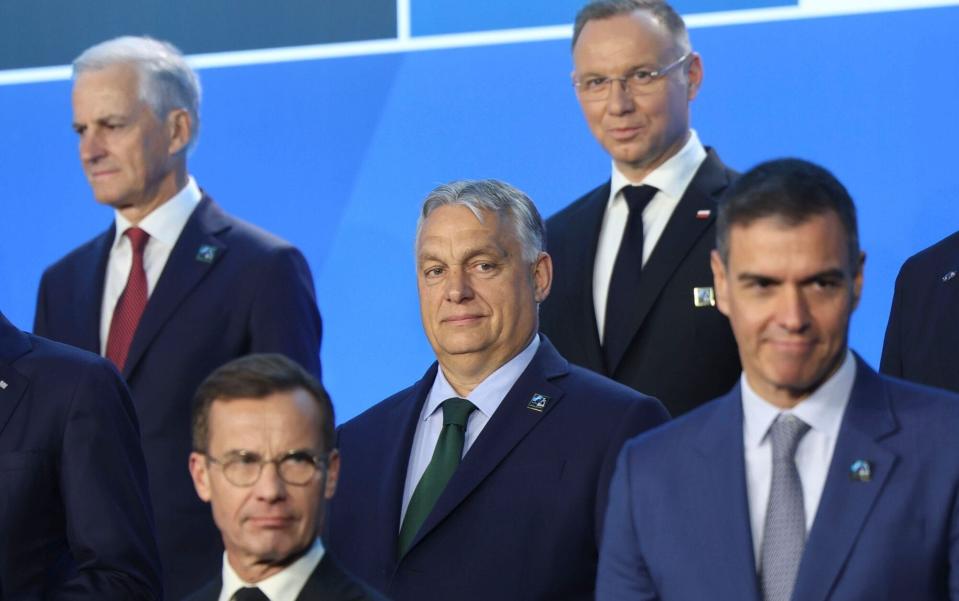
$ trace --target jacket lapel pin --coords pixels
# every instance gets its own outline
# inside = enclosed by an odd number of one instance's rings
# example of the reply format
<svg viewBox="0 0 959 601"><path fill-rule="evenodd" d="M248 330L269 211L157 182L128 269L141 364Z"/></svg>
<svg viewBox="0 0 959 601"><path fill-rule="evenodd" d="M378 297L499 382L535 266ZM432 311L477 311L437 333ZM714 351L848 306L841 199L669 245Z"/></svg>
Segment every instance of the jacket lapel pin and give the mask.
<svg viewBox="0 0 959 601"><path fill-rule="evenodd" d="M0 390L5 390L8 386L8 385L5 381L1 380L0 381Z"/></svg>
<svg viewBox="0 0 959 601"><path fill-rule="evenodd" d="M216 247L208 244L205 244L200 246L195 257L198 262L212 264L216 257L218 250Z"/></svg>
<svg viewBox="0 0 959 601"><path fill-rule="evenodd" d="M708 219L711 214L711 209L701 209L696 211L696 219L703 220Z"/></svg>
<svg viewBox="0 0 959 601"><path fill-rule="evenodd" d="M941 279L942 282L947 282L951 280L957 275L956 271L952 270L944 274Z"/></svg>
<svg viewBox="0 0 959 601"><path fill-rule="evenodd" d="M693 287L693 302L695 307L710 307L715 306L715 296L713 287Z"/></svg>
<svg viewBox="0 0 959 601"><path fill-rule="evenodd" d="M870 482L872 475L872 467L869 461L860 459L853 462L849 469L849 476L851 480L861 482Z"/></svg>
<svg viewBox="0 0 959 601"><path fill-rule="evenodd" d="M532 396L526 408L535 412L543 412L547 405L551 397L538 393L532 394Z"/></svg>

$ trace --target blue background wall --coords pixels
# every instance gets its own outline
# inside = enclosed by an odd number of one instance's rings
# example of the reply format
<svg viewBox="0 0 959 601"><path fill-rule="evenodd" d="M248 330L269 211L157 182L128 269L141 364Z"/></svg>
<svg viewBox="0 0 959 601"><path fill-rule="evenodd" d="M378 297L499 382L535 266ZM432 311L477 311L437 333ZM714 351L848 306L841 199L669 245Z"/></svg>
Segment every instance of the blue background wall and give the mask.
<svg viewBox="0 0 959 601"><path fill-rule="evenodd" d="M201 185L228 210L278 233L303 249L312 265L325 327L323 349L324 376L343 420L417 379L432 359L419 322L412 256L413 233L419 202L434 185L451 179L497 177L526 190L548 216L608 176L609 161L586 129L569 82L569 43L566 39L204 69L203 134L189 165ZM865 295L853 323L852 343L874 366L878 360L896 272L904 258L957 229L959 186L953 172L951 148L959 133L956 115L959 7L941 8L698 28L690 36L704 59L706 77L702 93L693 104L693 122L704 142L717 148L725 162L742 169L769 158L793 154L825 164L849 187L860 209L862 245L867 252ZM67 80L0 86L0 307L15 324L30 329L37 283L44 267L109 225L112 212L94 203L78 163Z"/></svg>

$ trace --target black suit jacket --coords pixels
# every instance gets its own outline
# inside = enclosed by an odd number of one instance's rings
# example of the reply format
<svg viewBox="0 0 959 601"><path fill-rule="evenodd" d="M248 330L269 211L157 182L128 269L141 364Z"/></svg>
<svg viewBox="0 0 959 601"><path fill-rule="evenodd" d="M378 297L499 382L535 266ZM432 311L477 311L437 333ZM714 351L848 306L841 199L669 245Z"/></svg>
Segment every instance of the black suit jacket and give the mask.
<svg viewBox="0 0 959 601"><path fill-rule="evenodd" d="M730 390L740 374L738 351L727 319L714 307L694 307L693 288L713 286L709 255L715 244L715 222L717 199L737 174L725 167L712 148L687 188L642 271L640 295L634 300L635 310L630 316L631 343L619 359L607 366L597 330L592 289L595 258L602 222L610 192L610 181L603 184L547 220L548 251L554 260L554 286L540 310L541 327L567 359L660 399L674 417ZM699 210L709 210L709 216L702 219Z"/></svg>
<svg viewBox="0 0 959 601"><path fill-rule="evenodd" d="M355 580L343 571L326 552L297 597L295 601L387 601L381 595ZM222 587L222 577L218 576L213 580L208 582L205 586L186 597L183 601L217 601Z"/></svg>
<svg viewBox="0 0 959 601"><path fill-rule="evenodd" d="M150 297L134 337L123 372L132 393L140 424L154 507L167 597L176 599L199 587L220 564L223 546L207 505L198 499L186 466L191 444L191 402L197 386L211 371L232 359L253 352L279 352L287 355L318 376L321 327L310 270L300 252L277 237L228 215L206 196L191 214ZM106 264L115 233L112 227L45 270L40 286L34 332L94 352L99 352L100 317Z"/></svg>
<svg viewBox="0 0 959 601"><path fill-rule="evenodd" d="M126 387L110 364L93 354L20 332L0 314L0 598L7 601L34 600L144 601L161 599L160 567L144 463L134 410Z"/></svg>
<svg viewBox="0 0 959 601"><path fill-rule="evenodd" d="M956 317L959 306L959 231L907 260L902 267L898 276L881 359L881 371L891 375L937 387L959 391L959 321Z"/></svg>
<svg viewBox="0 0 959 601"><path fill-rule="evenodd" d="M343 467L327 521L327 547L348 570L397 601L592 601L599 542L609 482L618 452L626 438L661 424L668 416L659 402L567 362L543 336L537 353L471 446L404 557L396 556L403 493L411 447L420 412L435 378L437 366L433 365L419 382L380 403L340 427L338 441ZM540 411L529 407L537 393L548 398Z"/></svg>

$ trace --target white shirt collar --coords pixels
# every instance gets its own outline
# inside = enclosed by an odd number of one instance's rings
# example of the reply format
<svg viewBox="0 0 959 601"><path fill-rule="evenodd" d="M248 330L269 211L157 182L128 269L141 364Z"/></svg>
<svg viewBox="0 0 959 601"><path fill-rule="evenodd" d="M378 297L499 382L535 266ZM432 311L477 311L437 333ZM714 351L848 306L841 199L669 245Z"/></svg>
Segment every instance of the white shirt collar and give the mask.
<svg viewBox="0 0 959 601"><path fill-rule="evenodd" d="M174 246L187 221L195 208L202 198L202 193L191 175L186 185L175 195L148 214L137 226L142 229L152 238L170 247ZM113 247L116 248L126 230L133 224L116 210L115 215L115 236Z"/></svg>
<svg viewBox="0 0 959 601"><path fill-rule="evenodd" d="M224 552L222 570L222 587L218 601L229 601L238 590L244 587L257 587L272 601L294 601L323 557L326 550L318 537L308 551L294 562L281 571L257 583L248 583L242 580L233 569Z"/></svg>
<svg viewBox="0 0 959 601"><path fill-rule="evenodd" d="M532 360L540 344L540 338L537 333L525 349L484 379L466 398L472 402L478 410L488 417L492 415ZM426 410L422 413L424 421L430 417L446 399L459 396L448 382L441 366L437 371L436 377L428 398Z"/></svg>
<svg viewBox="0 0 959 601"><path fill-rule="evenodd" d="M746 445L756 447L762 443L772 423L782 413L793 413L813 429L833 438L837 437L845 409L848 404L856 374L856 363L852 352L847 349L846 356L840 368L807 398L801 401L792 409L784 410L763 399L751 388L744 372L741 376L741 392L744 420L744 440Z"/></svg>
<svg viewBox="0 0 959 601"><path fill-rule="evenodd" d="M707 156L705 149L701 143L695 130L690 129L687 141L679 151L650 173L641 182L631 182L617 167L614 160L612 167L610 204L615 199L623 197L618 193L626 186L647 184L653 186L673 199L680 199L700 166Z"/></svg>

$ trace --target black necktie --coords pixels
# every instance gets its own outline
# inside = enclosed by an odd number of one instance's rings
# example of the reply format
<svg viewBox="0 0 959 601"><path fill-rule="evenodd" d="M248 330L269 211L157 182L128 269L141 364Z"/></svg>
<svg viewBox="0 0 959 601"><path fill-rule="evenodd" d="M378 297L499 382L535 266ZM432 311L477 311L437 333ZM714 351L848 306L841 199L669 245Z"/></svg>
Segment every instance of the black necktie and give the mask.
<svg viewBox="0 0 959 601"><path fill-rule="evenodd" d="M233 597L235 601L271 601L258 587L245 587L238 590Z"/></svg>
<svg viewBox="0 0 959 601"><path fill-rule="evenodd" d="M625 350L633 333L626 331L624 324L628 321L624 318L634 309L639 295L644 241L642 212L659 189L648 185L624 187L623 193L629 209L629 214L614 266L608 289L603 345L607 366L611 374L615 363Z"/></svg>

